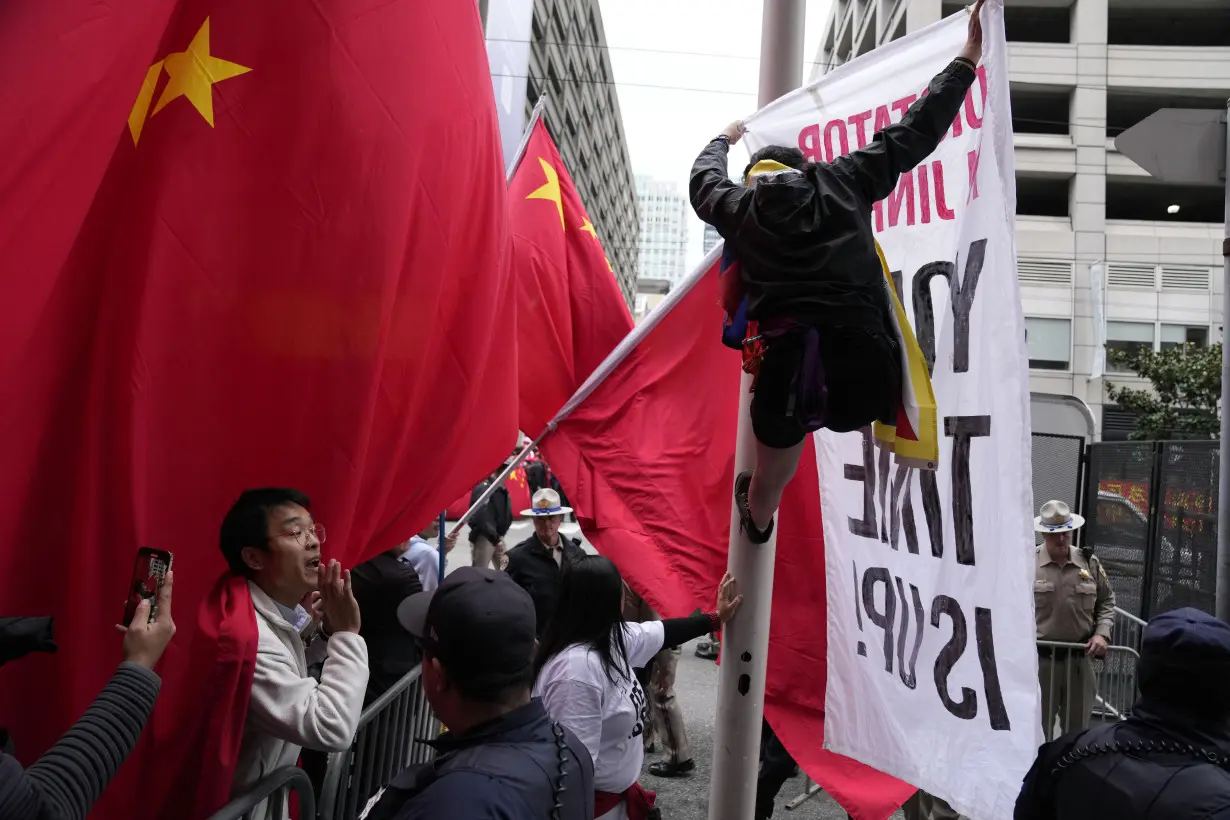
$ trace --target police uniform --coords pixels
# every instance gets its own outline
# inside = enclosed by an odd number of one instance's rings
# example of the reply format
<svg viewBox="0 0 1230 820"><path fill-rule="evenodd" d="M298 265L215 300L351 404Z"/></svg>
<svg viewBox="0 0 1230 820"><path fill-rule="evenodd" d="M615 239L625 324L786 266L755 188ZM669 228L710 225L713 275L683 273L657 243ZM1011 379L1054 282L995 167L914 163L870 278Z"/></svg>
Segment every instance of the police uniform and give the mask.
<svg viewBox="0 0 1230 820"><path fill-rule="evenodd" d="M638 677L643 677L642 686L650 696L647 706L650 718L643 738L647 754L654 749L657 738L661 740L666 759L650 765L650 773L659 776L674 776L692 770L692 754L681 709L674 688L680 647L663 647L644 671L638 670ZM624 618L632 623L661 620L652 608L625 583Z"/></svg>
<svg viewBox="0 0 1230 820"><path fill-rule="evenodd" d="M1096 633L1110 642L1115 598L1104 570L1096 557L1086 558L1078 548L1070 545L1068 559L1062 566L1053 561L1044 544L1038 547L1035 586L1036 635L1038 640L1086 644ZM1055 716L1059 715L1063 732L1086 727L1089 721L1094 695L1094 672L1092 664L1084 649L1039 646L1039 677L1042 695L1042 716L1044 733L1050 738Z"/></svg>

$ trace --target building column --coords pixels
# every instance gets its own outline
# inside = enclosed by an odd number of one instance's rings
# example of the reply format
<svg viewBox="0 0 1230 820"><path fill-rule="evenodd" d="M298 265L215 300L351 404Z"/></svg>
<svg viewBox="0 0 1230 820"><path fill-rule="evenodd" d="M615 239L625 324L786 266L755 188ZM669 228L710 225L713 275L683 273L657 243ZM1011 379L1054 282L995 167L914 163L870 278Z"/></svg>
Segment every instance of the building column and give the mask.
<svg viewBox="0 0 1230 820"><path fill-rule="evenodd" d="M1075 288L1073 331L1074 348L1072 393L1088 402L1094 408L1096 423L1100 429L1100 407L1104 400L1104 380L1090 381L1094 340L1093 315L1090 291L1091 266L1106 258L1105 222L1106 189L1107 45L1108 0L1076 0L1072 10L1072 40L1076 50L1077 71L1071 104L1070 131L1075 148L1076 172L1070 194L1070 209L1074 236Z"/></svg>

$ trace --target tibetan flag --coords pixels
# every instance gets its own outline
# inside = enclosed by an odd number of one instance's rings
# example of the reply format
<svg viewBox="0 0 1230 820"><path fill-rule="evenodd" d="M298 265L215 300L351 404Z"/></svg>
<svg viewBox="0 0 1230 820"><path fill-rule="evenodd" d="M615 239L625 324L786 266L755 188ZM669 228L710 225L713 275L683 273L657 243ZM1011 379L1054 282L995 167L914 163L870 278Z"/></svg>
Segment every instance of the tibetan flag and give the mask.
<svg viewBox="0 0 1230 820"><path fill-rule="evenodd" d="M20 113L0 113L12 165L3 170L4 241L20 250L5 281L0 355L6 400L0 402L0 541L6 572L0 590L4 612L55 616L60 652L11 664L0 673L0 700L20 758L30 763L81 715L121 659L115 630L139 546L174 552L176 635L159 667L164 686L140 743L96 809L98 817L191 817L211 814L229 795L244 708L253 626L244 586L224 578L217 533L224 514L245 487L291 486L311 496L313 516L327 528L324 557L352 566L416 533L506 456L517 440L516 408L500 399L516 390L515 304L511 292L507 189L490 74L477 6L454 0L340 0L306 5L295 0L190 0L5 4L0 20L29 32L57 58L19 66L0 51ZM161 811L156 794L185 772L210 780L189 785ZM194 673L203 658L224 670L215 680ZM50 136L47 158L25 140Z"/></svg>
<svg viewBox="0 0 1230 820"><path fill-rule="evenodd" d="M592 223L543 119L534 121L524 154L508 183L509 211L513 238L520 395L519 421L522 430L539 432L633 326L633 320L601 244L597 227Z"/></svg>
<svg viewBox="0 0 1230 820"><path fill-rule="evenodd" d="M891 301L892 323L902 360L902 395L898 405L897 424L892 426L876 422L872 426L877 445L894 453L898 463L925 470L937 470L939 454L937 405L926 360L910 324L909 318L897 294L893 279L882 250L877 241L876 248L885 279L885 289Z"/></svg>

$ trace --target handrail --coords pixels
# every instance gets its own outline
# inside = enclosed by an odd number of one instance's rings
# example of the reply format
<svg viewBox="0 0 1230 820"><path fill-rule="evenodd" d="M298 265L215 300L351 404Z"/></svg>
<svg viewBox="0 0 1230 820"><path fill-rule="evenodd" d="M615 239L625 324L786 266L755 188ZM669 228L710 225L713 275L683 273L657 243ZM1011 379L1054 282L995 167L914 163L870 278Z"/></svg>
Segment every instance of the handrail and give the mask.
<svg viewBox="0 0 1230 820"><path fill-rule="evenodd" d="M357 728L361 729L383 710L400 694L422 676L422 663L417 665L362 711Z"/></svg>
<svg viewBox="0 0 1230 820"><path fill-rule="evenodd" d="M277 769L258 781L248 789L230 801L210 817L209 820L239 820L267 799L275 801L273 816L286 816L286 790L293 791L299 796L299 817L309 818L315 815L315 797L310 779L303 770L295 766L285 766Z"/></svg>
<svg viewBox="0 0 1230 820"><path fill-rule="evenodd" d="M1134 622L1140 626L1147 626L1147 621L1115 605L1114 611L1119 614Z"/></svg>
<svg viewBox="0 0 1230 820"><path fill-rule="evenodd" d="M334 820L339 817L352 817L370 795L387 785L387 780L415 761L417 755L414 749L416 742L430 734L434 719L421 689L410 691L421 680L422 668L420 663L364 709L360 716L354 739L346 751L330 754L321 791L317 817L321 820Z"/></svg>

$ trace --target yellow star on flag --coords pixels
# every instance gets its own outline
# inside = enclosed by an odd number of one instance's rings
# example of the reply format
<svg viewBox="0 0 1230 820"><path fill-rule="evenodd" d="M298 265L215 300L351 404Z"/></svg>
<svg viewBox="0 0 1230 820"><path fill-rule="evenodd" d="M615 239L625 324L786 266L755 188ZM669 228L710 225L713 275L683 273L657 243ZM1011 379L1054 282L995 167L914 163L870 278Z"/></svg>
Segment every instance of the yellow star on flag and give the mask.
<svg viewBox="0 0 1230 820"><path fill-rule="evenodd" d="M544 159L540 157L539 160L547 181L540 187L527 195L526 199L543 199L554 203L558 212L562 229L566 231L562 202L562 198L558 174L554 168Z"/></svg>
<svg viewBox="0 0 1230 820"><path fill-rule="evenodd" d="M583 225L580 228L581 231L589 233L596 241L598 239L595 228L590 220L586 218Z"/></svg>
<svg viewBox="0 0 1230 820"><path fill-rule="evenodd" d="M151 117L164 108L167 104L181 96L186 97L210 125L214 126L212 87L215 83L249 72L250 68L211 56L209 49L210 22L207 17L186 50L168 55L163 61L163 65L169 76L169 80L152 112Z"/></svg>

